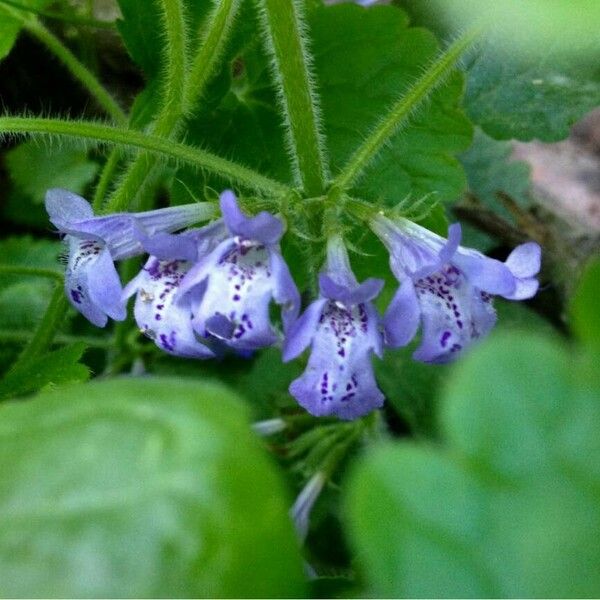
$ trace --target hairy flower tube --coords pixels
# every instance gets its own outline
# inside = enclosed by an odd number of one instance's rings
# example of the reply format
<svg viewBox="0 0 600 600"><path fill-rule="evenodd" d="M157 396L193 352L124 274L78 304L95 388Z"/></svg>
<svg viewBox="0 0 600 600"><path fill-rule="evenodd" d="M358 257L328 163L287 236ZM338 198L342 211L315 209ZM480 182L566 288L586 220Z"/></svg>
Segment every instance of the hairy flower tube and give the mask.
<svg viewBox="0 0 600 600"><path fill-rule="evenodd" d="M372 353L382 356L383 341L379 326L379 318L371 301L380 293L384 281L369 278L359 285L350 267L347 253L341 238L336 236L329 240L327 261L324 273L320 274L320 298L313 302L290 329L284 342L283 359L288 361L298 356L310 345L311 352L306 371L290 385L290 392L307 411L316 416L334 415L342 419L354 419L364 415L381 406L384 398L375 381L371 360Z"/></svg>
<svg viewBox="0 0 600 600"><path fill-rule="evenodd" d="M538 244L531 242L516 247L504 263L487 257L477 251L459 246L462 228L457 224L450 226L447 240L419 225L405 219L391 220L378 214L372 221L371 227L390 251L390 267L401 284L384 316L385 339L388 346L399 347L408 344L415 336L420 324L422 328L421 343L412 357L423 362L442 363L453 360L475 341L487 335L496 322L496 314L492 304L492 295L498 295L511 300L522 300L532 297L538 290L537 275L540 269L541 251Z"/></svg>
<svg viewBox="0 0 600 600"><path fill-rule="evenodd" d="M121 213L95 217L89 203L78 195L62 189L51 189L46 193L45 204L51 221L65 237L69 250L65 281L65 291L70 304L94 324L101 327L105 326L109 317L122 321L127 314L122 296L122 286L113 261L141 254L144 250L140 241L141 236L150 236L159 232L176 231L213 215L214 211L210 205L195 204L137 213Z"/></svg>
<svg viewBox="0 0 600 600"><path fill-rule="evenodd" d="M224 191L219 200L224 222L230 235L190 269L181 282L175 301L184 301L185 295L192 294L193 328L202 339L218 341L236 351L247 352L271 345L279 339L270 321L269 309L272 300L282 307L282 319L285 330L295 319L299 310L299 293L279 250L279 241L283 233L283 224L278 218L266 212L262 212L251 218L246 217L239 208L235 195L230 191Z"/></svg>

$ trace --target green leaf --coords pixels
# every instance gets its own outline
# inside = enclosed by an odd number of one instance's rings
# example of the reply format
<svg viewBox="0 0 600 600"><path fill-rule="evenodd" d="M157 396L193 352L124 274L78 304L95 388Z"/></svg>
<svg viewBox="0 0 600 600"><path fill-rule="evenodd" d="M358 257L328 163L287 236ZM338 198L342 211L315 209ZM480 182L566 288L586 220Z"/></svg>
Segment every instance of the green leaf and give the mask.
<svg viewBox="0 0 600 600"><path fill-rule="evenodd" d="M439 394L448 367L417 362L412 359L413 347L397 350L387 351L382 361L374 360L377 381L380 388L397 413L406 421L414 435L432 438L438 437L438 431L439 427L437 421Z"/></svg>
<svg viewBox="0 0 600 600"><path fill-rule="evenodd" d="M159 2L155 1L147 2L141 11L138 0L118 0L118 4L121 10L122 18L118 21L117 26L127 49L134 62L143 70L149 81L160 74L163 44L162 17ZM187 24L192 43L191 52L195 48L200 37L200 23L210 8L211 2L207 0L182 0L187 18Z"/></svg>
<svg viewBox="0 0 600 600"><path fill-rule="evenodd" d="M571 327L580 340L600 352L600 313L598 302L600 295L600 258L588 264L584 272L570 304L570 315Z"/></svg>
<svg viewBox="0 0 600 600"><path fill-rule="evenodd" d="M422 72L439 51L439 46L432 34L425 29L408 27L408 20L404 12L393 6L379 6L366 9L350 4L322 8L313 12L310 20L318 88L321 95L326 138L330 152L333 173L340 168L389 107ZM456 74L433 94L431 100L392 141L366 173L356 192L372 200L380 199L392 206L409 196L415 200L432 193L432 200L446 201L456 198L466 185L464 173L454 154L468 147L472 136L472 127L460 108L463 87L462 75Z"/></svg>
<svg viewBox="0 0 600 600"><path fill-rule="evenodd" d="M0 275L0 330L30 330L34 328L43 314L55 283L45 278L35 277L26 277L14 275ZM0 241L0 264L10 266L19 266L58 269L59 265L58 260L62 247L60 243L43 240L33 240L30 236L14 237Z"/></svg>
<svg viewBox="0 0 600 600"><path fill-rule="evenodd" d="M0 60L6 57L10 52L15 43L22 26L22 20L17 15L30 16L31 13L23 12L9 6L0 4ZM48 5L51 0L19 0L19 4L36 9L41 9Z"/></svg>
<svg viewBox="0 0 600 600"><path fill-rule="evenodd" d="M3 475L0 485L0 595L16 597L300 597L304 593L301 559L287 511L288 505L280 480L249 428L242 405L223 387L211 384L167 379L145 378L112 380L72 386L40 395L29 402L8 404L0 408L0 465Z"/></svg>
<svg viewBox="0 0 600 600"><path fill-rule="evenodd" d="M598 537L600 533L599 483L600 479L600 376L592 358L561 346L556 339L523 334L493 336L456 366L443 398L442 423L446 441L442 447L407 443L383 445L370 453L351 475L345 500L351 538L371 594L381 597L596 597L600 592Z"/></svg>
<svg viewBox="0 0 600 600"><path fill-rule="evenodd" d="M21 27L20 21L3 12L3 8L0 6L0 60L6 57L10 52L15 42Z"/></svg>
<svg viewBox="0 0 600 600"><path fill-rule="evenodd" d="M502 191L506 193L518 203L523 206L527 205L531 186L529 166L523 161L511 159L512 146L509 142L495 141L476 127L473 143L469 149L459 157L466 172L470 191L474 194L488 207L506 217L510 216L508 212L496 197L497 192Z"/></svg>
<svg viewBox="0 0 600 600"><path fill-rule="evenodd" d="M526 207L529 203L529 194L531 190L530 169L525 162L511 159L512 147L511 142L497 141L483 133L480 128L476 128L473 143L470 148L459 157L467 176L469 190L481 203L483 208L491 210L508 222L512 224L513 218L497 197L497 192L503 192L509 195L519 206ZM467 226L463 232L463 245L472 246L484 251L494 246L494 240L484 233Z"/></svg>
<svg viewBox="0 0 600 600"><path fill-rule="evenodd" d="M339 169L386 109L414 80L436 55L439 47L433 36L424 29L408 28L406 14L394 7L373 7L368 10L348 4L314 8L307 13L317 88L320 96L326 141L333 170ZM268 61L255 34L257 25L252 14L245 14L240 19L236 45L230 53L220 76L206 95L210 105L190 122L187 139L288 183L292 180L284 145L281 120L276 110L275 94L270 80ZM409 196L415 199L432 193L432 201L455 199L466 186L464 172L453 154L467 148L471 139L471 125L459 107L463 84L461 75L456 74L433 95L432 99L397 136L367 173L355 192L375 201L382 200L393 205ZM206 180L187 169L178 171L177 178L198 196L202 195ZM223 183L212 179L208 183L218 189ZM179 189L185 199L189 202L189 192Z"/></svg>
<svg viewBox="0 0 600 600"><path fill-rule="evenodd" d="M84 381L89 378L89 371L87 367L79 363L86 346L82 341L55 351L50 352L27 363L9 371L7 375L0 381L0 399L14 397L33 392L48 386Z"/></svg>
<svg viewBox="0 0 600 600"><path fill-rule="evenodd" d="M600 104L600 70L596 60L587 65L585 60L565 58L550 46L531 54L515 55L504 44L489 42L470 64L465 104L469 115L487 134L496 139L507 139L514 138L526 141L536 138L545 141L556 141L567 137L571 126L585 114ZM597 57L597 47L595 52L589 56Z"/></svg>
<svg viewBox="0 0 600 600"><path fill-rule="evenodd" d="M96 162L88 159L87 152L72 142L54 142L42 143L32 140L23 143L6 153L5 162L9 177L13 185L8 198L8 202L4 210L5 215L15 222L47 229L48 225L48 217L43 205L45 194L48 189L56 187L68 189L83 196L84 191L96 176L99 166Z"/></svg>
<svg viewBox="0 0 600 600"><path fill-rule="evenodd" d="M27 196L34 202L39 204L43 203L46 191L54 187L64 188L81 195L85 188L94 178L98 170L98 164L88 159L87 152L71 142L57 142L41 143L34 140L30 140L23 143L6 153L6 161L9 177L18 190Z"/></svg>

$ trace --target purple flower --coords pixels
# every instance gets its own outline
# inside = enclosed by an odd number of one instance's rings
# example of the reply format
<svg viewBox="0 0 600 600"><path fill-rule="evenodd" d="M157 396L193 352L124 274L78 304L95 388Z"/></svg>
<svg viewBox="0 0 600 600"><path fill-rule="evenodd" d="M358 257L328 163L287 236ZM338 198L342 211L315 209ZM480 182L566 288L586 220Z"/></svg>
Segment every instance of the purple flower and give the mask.
<svg viewBox="0 0 600 600"><path fill-rule="evenodd" d="M514 249L505 263L486 257L477 251L459 246L461 235L460 224L450 226L447 240L424 228L405 219L394 222L379 214L372 222L373 229L390 251L390 267L401 284L385 314L384 321L386 344L392 347L404 346L412 340L421 324L422 328L422 341L412 357L423 362L444 363L454 359L476 340L485 336L495 324L496 314L492 304L492 295L498 295L514 301L532 297L539 287L536 276L540 269L541 251L539 245L532 242L521 245Z"/></svg>
<svg viewBox="0 0 600 600"><path fill-rule="evenodd" d="M121 283L113 261L143 253L140 236L180 229L195 222L208 218L214 214L214 209L208 205L195 204L139 213L121 213L104 216L95 216L89 203L77 195L65 190L54 189L47 191L45 203L51 221L65 236L69 249L69 254L65 278L65 292L71 304L95 325L102 327L106 325L108 317L122 321L126 315Z"/></svg>
<svg viewBox="0 0 600 600"><path fill-rule="evenodd" d="M142 236L141 241L144 247L151 255L139 274L125 287L122 298L126 299L137 293L134 309L134 316L141 332L154 341L158 347L172 355L203 359L215 357L214 347L210 348L199 340L192 326L192 305L200 299L202 292L200 285L174 302L175 297L181 282L195 262L213 249L225 236L225 228L220 221L200 229L189 230L177 235L162 233L151 236Z"/></svg>
<svg viewBox="0 0 600 600"><path fill-rule="evenodd" d="M383 404L384 397L376 385L371 362L371 353L382 355L382 335L379 330L378 316L371 301L378 295L383 285L383 281L369 278L359 286L351 270L346 250L340 237L329 240L326 272L320 275L320 298L311 304L290 329L284 343L283 358L286 362L300 355L311 344L312 350L305 373L290 385L290 392L307 411L316 416L335 415L342 419L353 419L363 416Z"/></svg>
<svg viewBox="0 0 600 600"><path fill-rule="evenodd" d="M183 298L184 294L193 293L192 310L194 314L193 325L196 332L201 338L218 340L237 351L252 351L272 344L277 341L278 337L270 322L269 309L271 300L282 306L282 317L285 330L297 316L299 307L299 294L277 246L283 232L283 226L280 220L267 212L262 212L251 218L246 217L239 209L235 195L230 191L226 191L219 197L224 222L230 235L191 268L181 283L177 298Z"/></svg>

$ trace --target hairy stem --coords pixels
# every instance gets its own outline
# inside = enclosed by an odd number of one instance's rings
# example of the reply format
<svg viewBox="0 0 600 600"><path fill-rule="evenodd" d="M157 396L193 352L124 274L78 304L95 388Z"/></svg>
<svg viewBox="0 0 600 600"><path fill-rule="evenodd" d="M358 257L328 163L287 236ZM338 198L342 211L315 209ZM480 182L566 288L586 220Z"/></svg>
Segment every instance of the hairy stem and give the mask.
<svg viewBox="0 0 600 600"><path fill-rule="evenodd" d="M61 60L75 78L83 85L99 104L117 123L122 124L127 123L127 116L116 101L90 70L88 70L66 46L53 34L36 19L22 19L24 28L40 41Z"/></svg>
<svg viewBox="0 0 600 600"><path fill-rule="evenodd" d="M460 38L447 49L408 90L397 102L353 154L338 176L334 179L333 186L345 190L351 187L391 137L406 121L409 116L432 91L443 82L463 53L475 38L475 33L470 33Z"/></svg>
<svg viewBox="0 0 600 600"><path fill-rule="evenodd" d="M320 195L324 190L328 176L326 165L323 138L320 131L320 120L318 100L310 70L310 63L304 31L305 27L300 0L259 0L260 10L264 33L265 46L271 57L274 76L284 120L288 147L296 182L310 197Z"/></svg>
<svg viewBox="0 0 600 600"><path fill-rule="evenodd" d="M209 18L205 36L194 59L186 82L185 75L186 71L183 59L185 55L185 48L182 19L177 19L176 11L169 0L163 0L168 43L166 57L167 73L163 105L151 132L159 136L179 139L184 117L192 111L217 65L225 46L229 30L239 7L239 0L223 0L217 3ZM158 163L156 157L143 153L133 160L119 183L109 204L109 211L124 210L137 198L144 194L156 174Z"/></svg>
<svg viewBox="0 0 600 600"><path fill-rule="evenodd" d="M124 148L136 148L182 162L214 173L242 186L277 198L291 193L291 189L286 185L271 179L243 166L225 159L206 151L156 136L124 128L83 121L68 121L57 119L10 117L0 117L0 134L10 134L62 136L98 142L104 142Z"/></svg>
<svg viewBox="0 0 600 600"><path fill-rule="evenodd" d="M231 27L237 15L241 0L221 0L216 2L213 10L207 20L207 24L202 41L191 65L188 84L185 94L183 111L186 116L192 111L204 92L206 85L215 72L224 51Z"/></svg>
<svg viewBox="0 0 600 600"><path fill-rule="evenodd" d="M184 94L186 87L186 59L187 33L184 20L183 3L179 0L162 0L161 4L166 43L164 45L163 67L164 73L163 80L162 103L155 122L150 131L158 136L169 137L182 111ZM148 176L156 164L156 157L141 152L132 162L124 173L106 207L107 212L118 212L129 208L134 198L145 193Z"/></svg>
<svg viewBox="0 0 600 600"><path fill-rule="evenodd" d="M94 193L92 204L93 209L95 214L101 214L104 200L108 192L110 185L118 167L122 154L120 148L114 147L111 151L104 164L97 184Z"/></svg>

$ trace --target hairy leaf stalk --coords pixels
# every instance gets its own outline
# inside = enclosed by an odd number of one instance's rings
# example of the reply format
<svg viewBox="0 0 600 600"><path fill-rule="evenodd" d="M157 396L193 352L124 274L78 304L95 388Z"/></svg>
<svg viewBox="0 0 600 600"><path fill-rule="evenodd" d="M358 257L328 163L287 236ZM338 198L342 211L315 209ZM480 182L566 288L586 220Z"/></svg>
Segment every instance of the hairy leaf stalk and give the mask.
<svg viewBox="0 0 600 600"><path fill-rule="evenodd" d="M299 0L259 0L264 42L267 50L271 57L273 74L278 91L279 101L284 118L288 149L296 182L308 196L317 196L324 192L328 177L323 136L321 132L320 113L314 80L310 70L311 66L310 56L307 51L306 28L301 4Z"/></svg>
<svg viewBox="0 0 600 600"><path fill-rule="evenodd" d="M412 85L383 118L358 149L354 152L345 166L333 182L333 187L345 190L351 188L367 167L378 154L387 142L407 120L411 114L431 93L438 86L443 82L451 71L462 54L474 40L476 33L469 33L460 38L449 47L444 53L440 55L421 77Z"/></svg>
<svg viewBox="0 0 600 600"><path fill-rule="evenodd" d="M183 12L181 3L170 0L163 0L163 10L167 40L165 60L166 65L162 107L151 130L156 135L173 139L180 139L184 119L195 107L217 65L239 6L240 0L225 0L218 2L208 19L208 26L206 34L188 72L186 65L186 53L187 39ZM126 209L148 189L148 185L154 180L158 166L157 158L142 152L128 167L107 207L107 211L117 211Z"/></svg>
<svg viewBox="0 0 600 600"><path fill-rule="evenodd" d="M291 189L285 185L260 174L250 169L203 150L156 136L145 134L141 132L97 123L82 121L69 121L57 119L10 117L0 117L0 135L7 134L62 136L96 142L104 142L118 146L124 149L135 148L143 150L206 170L224 177L236 184L255 191L277 197L291 193Z"/></svg>

